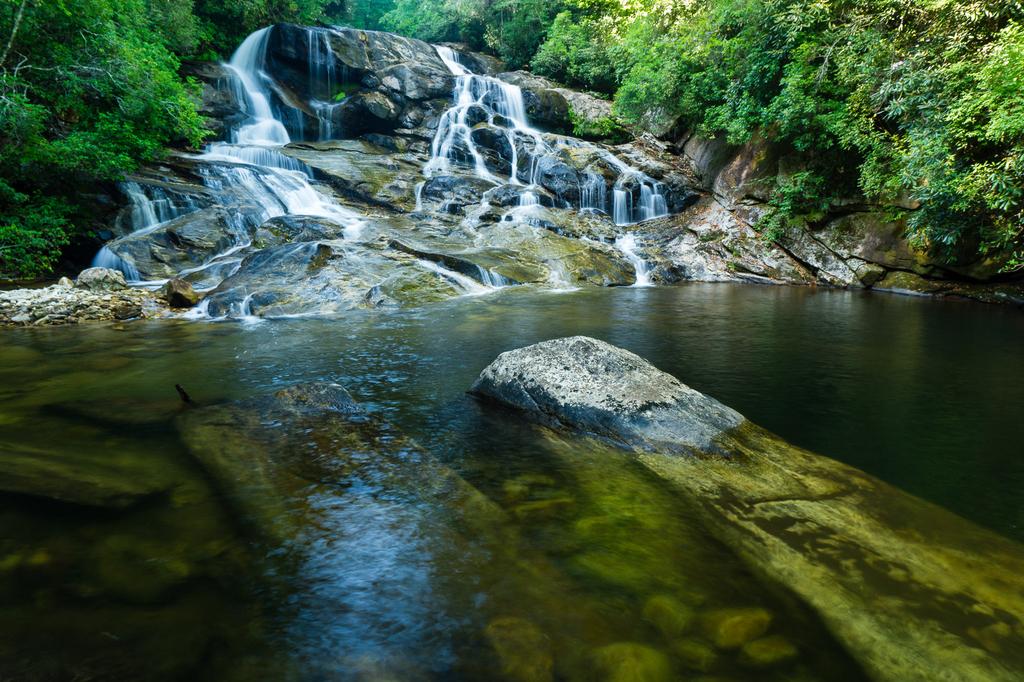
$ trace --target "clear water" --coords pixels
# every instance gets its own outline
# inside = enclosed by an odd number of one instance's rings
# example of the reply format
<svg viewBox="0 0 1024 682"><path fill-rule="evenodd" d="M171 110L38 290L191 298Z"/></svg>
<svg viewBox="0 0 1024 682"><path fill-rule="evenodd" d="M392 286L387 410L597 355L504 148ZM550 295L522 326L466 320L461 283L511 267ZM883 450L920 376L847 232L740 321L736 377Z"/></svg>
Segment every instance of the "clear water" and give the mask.
<svg viewBox="0 0 1024 682"><path fill-rule="evenodd" d="M706 673L736 680L857 680L862 674L809 613L747 573L654 478L621 453L587 440L559 437L503 412L482 407L463 393L479 371L502 351L559 335L588 334L630 349L798 444L841 459L1011 537L1023 539L1024 358L1019 352L1024 316L1008 309L862 293L698 284L670 288L581 290L562 294L510 288L409 311L355 313L336 320L280 320L257 324L172 322L4 331L0 355L0 449L8 458L31 453L87 465L110 464L130 479L170 486L170 493L127 511L94 511L12 495L0 496L0 674L13 679L317 679L496 680L516 642L536 668L551 660L556 680L612 679L606 646L634 642L667 656L674 679L698 678L693 662L677 651L680 638L706 647L700 619L719 608L766 608L775 616L769 633L783 635L799 648L798 660L780 668L752 670L732 651L714 651ZM478 488L508 521L490 526L485 514L471 530L452 523L445 504L411 497L361 470L342 482L288 494L304 498L254 500L255 505L297 505L308 524L285 551L257 542L238 520L223 489L189 456L174 423L182 408L172 386L181 382L201 405L248 398L295 382L337 380L435 460ZM643 613L651 598L668 595L698 615L685 634L668 636ZM506 660L497 655L495 641L504 641Z"/></svg>

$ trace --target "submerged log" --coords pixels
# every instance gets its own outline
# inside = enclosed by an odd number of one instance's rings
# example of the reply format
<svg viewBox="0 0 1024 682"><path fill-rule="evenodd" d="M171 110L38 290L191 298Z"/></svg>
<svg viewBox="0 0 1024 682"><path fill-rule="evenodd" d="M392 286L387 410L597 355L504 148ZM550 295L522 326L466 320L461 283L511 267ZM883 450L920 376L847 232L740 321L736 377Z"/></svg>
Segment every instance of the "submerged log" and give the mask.
<svg viewBox="0 0 1024 682"><path fill-rule="evenodd" d="M1024 547L898 489L857 469L794 446L750 422L726 406L689 388L630 352L590 338L574 337L544 342L502 354L481 375L470 392L484 399L514 408L534 420L561 429L598 435L635 451L640 461L679 491L708 528L764 580L787 589L814 609L835 637L874 679L899 681L972 680L1020 680L1024 672Z"/></svg>

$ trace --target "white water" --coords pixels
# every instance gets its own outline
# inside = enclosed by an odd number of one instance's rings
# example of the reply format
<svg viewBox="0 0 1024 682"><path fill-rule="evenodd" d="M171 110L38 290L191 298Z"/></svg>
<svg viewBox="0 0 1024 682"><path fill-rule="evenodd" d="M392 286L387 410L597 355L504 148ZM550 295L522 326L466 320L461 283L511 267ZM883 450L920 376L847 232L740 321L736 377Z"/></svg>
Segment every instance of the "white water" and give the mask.
<svg viewBox="0 0 1024 682"><path fill-rule="evenodd" d="M209 289L236 272L242 260L241 251L251 246L251 232L268 219L285 215L317 216L335 221L341 226L345 239L358 240L366 223L357 212L339 205L312 185L313 171L307 166L279 150L291 140L284 123L276 117L270 103L269 81L264 72L267 44L271 28L255 31L239 46L227 66L234 75L233 84L249 120L231 133L232 143L211 143L198 159L203 162L198 168L205 185L215 191L219 201L227 210L231 245L201 265L181 271L178 276L203 274L195 279ZM141 229L155 230L163 223L157 204L134 186L126 185L125 190L133 205L133 224L145 224ZM311 76L333 78L332 62L323 52L331 50L325 36L322 42L316 30L310 28ZM120 269L131 280L138 282L141 278L136 267L104 246L96 256L93 264Z"/></svg>
<svg viewBox="0 0 1024 682"><path fill-rule="evenodd" d="M441 118L432 144L431 157L423 170L426 177L449 173L453 163L472 165L474 175L497 185L502 183L521 184L521 175L529 185L539 185L543 158L557 158L559 150L547 142L542 132L530 125L521 88L489 76L473 74L459 60L458 53L446 46L435 46L438 55L456 78L452 105ZM669 214L663 185L606 150L595 146L603 160L620 173L612 192L612 206L608 207L606 182L602 175L589 169L583 172L580 184L580 210L609 213L616 225L629 225ZM500 178L486 165L487 154L473 139L473 126L484 120L491 126L504 130L511 149L509 178ZM422 210L422 200L417 194L417 210ZM520 206L535 205L521 202L528 197L522 194Z"/></svg>
<svg viewBox="0 0 1024 682"><path fill-rule="evenodd" d="M270 104L270 93L266 86L266 78L263 71L266 56L267 44L271 28L268 27L257 31L248 36L235 52L226 66L231 70L241 87L237 93L245 111L252 118L252 122L232 132L232 140L238 144L272 146L288 144L291 140L286 128L281 121L274 117Z"/></svg>
<svg viewBox="0 0 1024 682"><path fill-rule="evenodd" d="M466 295L472 296L485 294L495 290L495 287L484 284L466 275L444 267L433 261L424 259L420 259L415 262L421 267L437 274L441 277L447 280Z"/></svg>
<svg viewBox="0 0 1024 682"><path fill-rule="evenodd" d="M636 250L638 247L635 236L631 233L626 233L615 239L615 246L633 266L635 271L635 283L631 286L636 287L649 287L653 285L650 279L648 264L637 254Z"/></svg>

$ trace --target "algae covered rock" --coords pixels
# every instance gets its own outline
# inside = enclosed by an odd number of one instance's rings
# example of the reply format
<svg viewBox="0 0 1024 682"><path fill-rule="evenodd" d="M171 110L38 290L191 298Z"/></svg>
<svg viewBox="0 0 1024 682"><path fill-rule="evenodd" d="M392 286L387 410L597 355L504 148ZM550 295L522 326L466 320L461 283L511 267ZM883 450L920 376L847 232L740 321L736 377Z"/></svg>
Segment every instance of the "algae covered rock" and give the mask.
<svg viewBox="0 0 1024 682"><path fill-rule="evenodd" d="M111 461L101 456L85 452L34 448L23 444L0 443L3 456L0 460L0 492L14 493L82 506L104 509L125 509L153 496L167 491L173 483L139 466L125 466L121 461Z"/></svg>
<svg viewBox="0 0 1024 682"><path fill-rule="evenodd" d="M657 595L647 600L643 609L643 618L653 624L665 638L671 639L683 634L690 628L695 616L694 610L677 599L669 595Z"/></svg>
<svg viewBox="0 0 1024 682"><path fill-rule="evenodd" d="M641 644L630 642L621 642L606 646L594 652L593 658L595 670L598 676L594 679L610 682L669 682L674 679L669 658L661 651Z"/></svg>
<svg viewBox="0 0 1024 682"><path fill-rule="evenodd" d="M701 628L704 635L717 647L721 649L735 649L763 635L771 625L772 619L772 614L764 608L729 608L716 610L703 614L701 618Z"/></svg>
<svg viewBox="0 0 1024 682"><path fill-rule="evenodd" d="M502 677L512 682L548 682L553 679L553 659L550 641L536 625L527 620L513 617L505 617L493 620L488 625L485 633L500 660Z"/></svg>
<svg viewBox="0 0 1024 682"><path fill-rule="evenodd" d="M1017 681L1024 666L1024 547L843 464L794 446L744 420L739 414L688 388L630 353L596 340L576 337L549 341L504 353L482 373L472 392L553 426L600 435L634 449L641 464L663 479L711 533L774 589L788 591L811 609L834 638L874 680L931 682L938 679ZM777 638L753 646L767 632L772 615L761 608L710 611L701 616L701 632L719 648L732 651L751 644L744 660L784 660L792 654ZM586 564L601 567L600 556L590 552ZM679 457L678 453L697 451L713 456ZM609 564L604 569L613 580L620 567Z"/></svg>
<svg viewBox="0 0 1024 682"><path fill-rule="evenodd" d="M741 650L739 660L744 665L759 668L766 668L787 663L795 659L799 653L797 647L784 637L780 635L775 635L754 640L744 644Z"/></svg>
<svg viewBox="0 0 1024 682"><path fill-rule="evenodd" d="M177 419L178 429L192 454L222 489L245 527L272 544L287 545L319 517L322 497L344 484L383 487L414 499L441 502L457 522L469 527L493 530L505 519L499 508L450 469L440 463L388 423L372 415L339 384L311 383L284 388L269 396L190 410Z"/></svg>
<svg viewBox="0 0 1024 682"><path fill-rule="evenodd" d="M712 646L700 640L692 638L684 638L672 642L671 651L681 664L687 669L699 672L709 672L719 661L720 655Z"/></svg>

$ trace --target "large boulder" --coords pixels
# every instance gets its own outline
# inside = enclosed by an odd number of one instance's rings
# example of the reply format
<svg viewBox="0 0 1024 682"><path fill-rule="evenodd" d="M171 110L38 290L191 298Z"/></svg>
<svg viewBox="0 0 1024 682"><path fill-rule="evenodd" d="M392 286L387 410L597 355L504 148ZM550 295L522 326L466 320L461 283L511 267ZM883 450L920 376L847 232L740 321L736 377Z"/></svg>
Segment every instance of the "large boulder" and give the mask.
<svg viewBox="0 0 1024 682"><path fill-rule="evenodd" d="M93 267L82 271L77 277L74 287L95 292L110 292L124 290L127 286L124 275L119 271L101 267Z"/></svg>
<svg viewBox="0 0 1024 682"><path fill-rule="evenodd" d="M688 388L630 352L593 339L578 337L544 342L503 354L482 373L472 392L518 410L539 422L603 436L637 451L640 462L667 482L715 537L732 549L758 575L810 605L830 632L860 664L871 679L899 681L968 680L1019 680L1024 663L1024 548L851 467L791 445L746 421L740 414Z"/></svg>
<svg viewBox="0 0 1024 682"><path fill-rule="evenodd" d="M620 440L638 448L681 453L692 453L715 450L714 437L743 423L742 416L722 404L687 387L673 377L658 370L638 356L598 340L585 337L571 337L548 341L504 353L483 371L471 390L476 395L519 409L548 424L575 429Z"/></svg>

